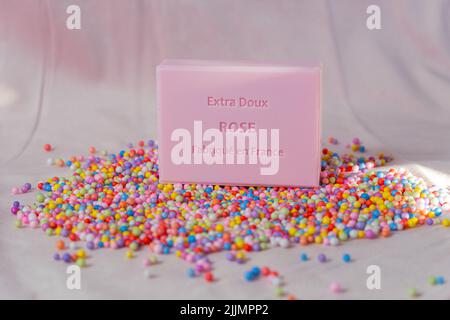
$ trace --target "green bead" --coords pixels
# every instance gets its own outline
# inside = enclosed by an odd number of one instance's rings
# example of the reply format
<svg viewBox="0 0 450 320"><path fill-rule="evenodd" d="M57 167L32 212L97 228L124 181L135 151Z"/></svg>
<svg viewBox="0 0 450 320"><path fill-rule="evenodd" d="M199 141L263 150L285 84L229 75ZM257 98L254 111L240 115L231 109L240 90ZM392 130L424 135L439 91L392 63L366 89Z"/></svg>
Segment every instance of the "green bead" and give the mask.
<svg viewBox="0 0 450 320"><path fill-rule="evenodd" d="M149 261L150 259L151 264L157 264L158 262L158 260L156 256L150 256Z"/></svg>
<svg viewBox="0 0 450 320"><path fill-rule="evenodd" d="M419 294L416 288L410 288L408 291L408 295L412 298L414 298L418 296Z"/></svg>
<svg viewBox="0 0 450 320"><path fill-rule="evenodd" d="M138 236L139 236L141 232L139 228L138 227L134 227L132 230L133 235Z"/></svg>
<svg viewBox="0 0 450 320"><path fill-rule="evenodd" d="M284 295L284 289L281 287L277 287L276 286L275 291L276 296L281 297Z"/></svg>
<svg viewBox="0 0 450 320"><path fill-rule="evenodd" d="M40 203L44 202L45 200L45 196L41 193L39 192L36 196L36 200Z"/></svg>
<svg viewBox="0 0 450 320"><path fill-rule="evenodd" d="M81 268L82 268L86 266L86 260L83 258L79 258L76 260L76 264Z"/></svg>

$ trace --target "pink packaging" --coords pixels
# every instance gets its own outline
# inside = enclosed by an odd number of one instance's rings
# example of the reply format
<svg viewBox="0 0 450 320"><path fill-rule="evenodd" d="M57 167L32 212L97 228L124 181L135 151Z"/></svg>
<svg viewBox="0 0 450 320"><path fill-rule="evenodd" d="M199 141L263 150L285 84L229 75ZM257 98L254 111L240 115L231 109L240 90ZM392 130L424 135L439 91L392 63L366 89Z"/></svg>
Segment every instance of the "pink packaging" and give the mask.
<svg viewBox="0 0 450 320"><path fill-rule="evenodd" d="M179 60L166 60L157 67L157 93L159 156L159 174L161 183L192 183L230 185L300 186L315 186L319 185L320 164L321 65L276 65L241 62Z"/></svg>

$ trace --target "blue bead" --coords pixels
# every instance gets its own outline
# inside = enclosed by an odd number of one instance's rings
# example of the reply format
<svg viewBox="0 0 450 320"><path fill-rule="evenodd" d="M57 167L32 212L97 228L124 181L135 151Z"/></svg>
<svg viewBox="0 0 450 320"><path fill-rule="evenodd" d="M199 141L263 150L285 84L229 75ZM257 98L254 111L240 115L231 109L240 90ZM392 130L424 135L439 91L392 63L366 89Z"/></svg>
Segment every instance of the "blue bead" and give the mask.
<svg viewBox="0 0 450 320"><path fill-rule="evenodd" d="M255 266L256 267L253 267L251 271L254 275L256 277L258 277L259 276L261 272L260 268Z"/></svg>
<svg viewBox="0 0 450 320"><path fill-rule="evenodd" d="M342 258L345 263L349 263L351 260L351 256L348 254L344 254Z"/></svg>
<svg viewBox="0 0 450 320"><path fill-rule="evenodd" d="M196 273L194 269L193 268L189 268L187 271L187 273L188 277L192 278L196 276Z"/></svg>
<svg viewBox="0 0 450 320"><path fill-rule="evenodd" d="M307 254L306 253L302 253L300 256L301 261L308 261L308 259L309 259Z"/></svg>
<svg viewBox="0 0 450 320"><path fill-rule="evenodd" d="M251 272L253 271L249 271L245 272L244 276L247 281L251 281L255 279L255 277L253 273Z"/></svg>

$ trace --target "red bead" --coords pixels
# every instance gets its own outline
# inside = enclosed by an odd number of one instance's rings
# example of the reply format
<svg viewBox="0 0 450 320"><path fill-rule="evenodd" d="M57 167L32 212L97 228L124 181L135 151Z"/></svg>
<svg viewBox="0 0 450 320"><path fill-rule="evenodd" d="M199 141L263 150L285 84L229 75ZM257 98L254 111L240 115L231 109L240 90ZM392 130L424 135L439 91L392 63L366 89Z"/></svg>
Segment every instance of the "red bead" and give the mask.
<svg viewBox="0 0 450 320"><path fill-rule="evenodd" d="M204 275L204 279L208 282L212 282L214 279L214 277L212 273L210 272L206 272Z"/></svg>
<svg viewBox="0 0 450 320"><path fill-rule="evenodd" d="M45 144L43 148L44 148L44 151L48 152L52 151L52 146L49 144Z"/></svg>
<svg viewBox="0 0 450 320"><path fill-rule="evenodd" d="M262 267L261 270L262 275L264 276L268 276L271 272L271 270L267 267Z"/></svg>

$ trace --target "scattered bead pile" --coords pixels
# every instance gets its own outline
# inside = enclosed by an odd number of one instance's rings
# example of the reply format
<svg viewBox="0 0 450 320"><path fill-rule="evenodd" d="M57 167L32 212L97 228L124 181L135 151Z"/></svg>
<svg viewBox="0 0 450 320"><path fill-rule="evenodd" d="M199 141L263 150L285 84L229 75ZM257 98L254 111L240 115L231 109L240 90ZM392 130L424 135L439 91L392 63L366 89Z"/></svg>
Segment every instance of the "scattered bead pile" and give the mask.
<svg viewBox="0 0 450 320"><path fill-rule="evenodd" d="M335 246L350 239L387 237L393 232L416 227L441 223L441 215L448 201L448 190L428 185L422 180L403 169L376 170L393 159L383 155L364 157L351 153L341 155L324 147L322 154L321 186L316 188L270 187L244 187L190 184L159 184L158 179L158 148L152 140L147 143L140 141L136 146L116 153L98 152L94 146L89 148L90 157L72 157L66 161L49 159L48 163L74 170L70 177L55 177L37 184L36 204L13 203L11 211L17 217L17 227L28 226L41 229L49 236L57 235L72 242L82 241L89 250L108 248L116 249L126 247L126 258L134 258L134 252L145 246L159 254L175 253L178 257L195 264L195 268L188 272L190 277L203 273L205 281L214 281L208 254L224 250L229 251L228 260L242 262L246 259L243 252L259 251L278 246L288 247L294 244L308 245L312 243ZM365 153L365 148L356 137L350 149ZM74 257L64 254L57 259L72 261ZM31 191L31 184L25 184L21 192ZM320 255L318 261L325 262L327 257ZM441 224L448 227L449 221L445 218ZM350 255L342 259L349 263ZM304 255L300 259L305 261L309 258ZM15 188L12 193L21 193ZM336 144L335 138L329 143Z"/></svg>

